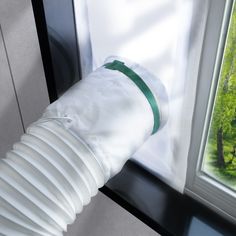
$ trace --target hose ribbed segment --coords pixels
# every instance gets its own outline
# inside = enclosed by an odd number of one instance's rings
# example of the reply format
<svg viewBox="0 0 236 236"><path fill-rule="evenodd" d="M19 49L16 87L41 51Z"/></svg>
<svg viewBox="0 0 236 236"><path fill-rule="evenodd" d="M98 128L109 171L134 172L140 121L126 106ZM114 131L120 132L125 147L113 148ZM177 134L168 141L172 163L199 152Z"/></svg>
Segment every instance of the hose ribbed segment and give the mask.
<svg viewBox="0 0 236 236"><path fill-rule="evenodd" d="M88 147L77 137L65 129L61 123L55 120L41 120L40 122L36 122L27 129L27 133L22 136L20 142L15 144L12 150L6 154L6 159L2 159L0 165L0 235L7 235L11 236L16 235L34 235L41 236L56 235L54 236L62 235L62 231L66 231L67 225L73 223L76 214L81 212L84 205L88 204L92 196L96 195L98 188L104 185L104 177L102 167Z"/></svg>

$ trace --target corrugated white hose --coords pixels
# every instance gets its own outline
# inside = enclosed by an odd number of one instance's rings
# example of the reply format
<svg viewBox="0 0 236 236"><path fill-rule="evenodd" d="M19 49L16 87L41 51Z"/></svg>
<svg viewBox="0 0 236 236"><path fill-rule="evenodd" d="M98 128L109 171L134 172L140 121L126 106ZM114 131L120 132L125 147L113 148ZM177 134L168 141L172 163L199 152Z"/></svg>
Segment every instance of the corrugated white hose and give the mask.
<svg viewBox="0 0 236 236"><path fill-rule="evenodd" d="M25 235L36 235L41 236L60 235L67 229L67 225L73 223L75 217L97 192L99 188L103 186L107 180L119 172L124 164L152 133L153 129L153 114L147 99L137 86L119 71L101 67L72 88L57 101L49 106L41 119L31 125L18 143L14 144L13 149L6 154L6 158L1 160L0 167L0 235L18 236ZM163 126L166 121L167 113L167 99L165 90L160 81L156 79L143 68L126 60L126 65L142 77L145 82L153 92L159 109L159 127ZM109 58L106 62L112 62L115 58Z"/></svg>

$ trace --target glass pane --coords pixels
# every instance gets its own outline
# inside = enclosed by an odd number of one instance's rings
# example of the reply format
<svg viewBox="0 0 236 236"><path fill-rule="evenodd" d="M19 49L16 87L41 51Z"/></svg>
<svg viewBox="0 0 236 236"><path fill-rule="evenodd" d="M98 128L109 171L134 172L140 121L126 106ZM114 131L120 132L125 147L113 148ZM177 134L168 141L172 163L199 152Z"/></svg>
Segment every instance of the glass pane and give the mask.
<svg viewBox="0 0 236 236"><path fill-rule="evenodd" d="M203 165L202 167L204 172L230 188L236 191L236 5L235 3L231 17L228 34L223 59L221 71L214 105L212 118L209 131L208 138L205 150Z"/></svg>

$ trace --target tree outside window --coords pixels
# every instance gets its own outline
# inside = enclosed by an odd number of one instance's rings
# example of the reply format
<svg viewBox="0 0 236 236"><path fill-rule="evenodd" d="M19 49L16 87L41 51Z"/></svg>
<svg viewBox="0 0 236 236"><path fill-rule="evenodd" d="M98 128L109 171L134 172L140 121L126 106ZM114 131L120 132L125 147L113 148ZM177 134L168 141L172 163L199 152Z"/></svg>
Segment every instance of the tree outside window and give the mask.
<svg viewBox="0 0 236 236"><path fill-rule="evenodd" d="M231 18L229 28L223 60L216 96L208 138L206 146L203 165L203 169L206 173L236 191L236 5L235 3Z"/></svg>

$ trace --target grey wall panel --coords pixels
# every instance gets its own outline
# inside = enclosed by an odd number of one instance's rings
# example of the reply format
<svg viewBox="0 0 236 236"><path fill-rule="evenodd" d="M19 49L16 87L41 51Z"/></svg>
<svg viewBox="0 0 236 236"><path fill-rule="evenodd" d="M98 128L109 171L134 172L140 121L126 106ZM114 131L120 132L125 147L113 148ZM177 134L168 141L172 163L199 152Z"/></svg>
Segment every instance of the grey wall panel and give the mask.
<svg viewBox="0 0 236 236"><path fill-rule="evenodd" d="M12 81L10 70L7 59L7 55L5 50L3 38L2 39L1 24L0 27L0 158L5 157L5 153L12 147L12 143L18 140L20 136L23 132L23 128L19 111Z"/></svg>
<svg viewBox="0 0 236 236"><path fill-rule="evenodd" d="M82 213L78 215L76 220L73 224L68 227L68 232L63 235L66 236L158 236L159 234L154 231L146 225L117 204L103 194L99 192L97 196L94 197L89 205L85 207Z"/></svg>
<svg viewBox="0 0 236 236"><path fill-rule="evenodd" d="M0 21L2 26L2 30L4 35L13 77L20 108L22 114L24 126L27 127L30 123L38 118L42 113L45 107L49 104L49 100L41 57L38 40L31 2L30 0L0 0Z"/></svg>

